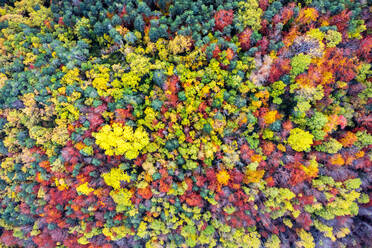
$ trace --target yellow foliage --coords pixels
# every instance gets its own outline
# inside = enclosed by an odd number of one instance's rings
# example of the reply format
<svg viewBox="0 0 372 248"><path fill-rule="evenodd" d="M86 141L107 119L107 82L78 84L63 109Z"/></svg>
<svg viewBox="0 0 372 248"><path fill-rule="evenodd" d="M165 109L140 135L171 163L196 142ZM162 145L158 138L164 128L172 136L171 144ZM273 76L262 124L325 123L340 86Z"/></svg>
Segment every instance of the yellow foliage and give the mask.
<svg viewBox="0 0 372 248"><path fill-rule="evenodd" d="M254 171L256 170L247 170L245 174L246 174L246 176L244 182L248 184L249 183L257 183L261 180L264 175L265 171L263 170Z"/></svg>
<svg viewBox="0 0 372 248"><path fill-rule="evenodd" d="M85 183L80 185L76 188L76 189L79 194L89 195L93 190L94 192L94 189L89 187L88 184L88 182Z"/></svg>
<svg viewBox="0 0 372 248"><path fill-rule="evenodd" d="M55 183L56 185L58 190L61 191L62 191L69 188L69 187L66 183L64 179L59 179L55 178Z"/></svg>
<svg viewBox="0 0 372 248"><path fill-rule="evenodd" d="M329 238L333 241L337 240L336 239L336 238L333 234L333 228L328 226L317 220L315 220L314 223L315 228L324 234L324 236Z"/></svg>
<svg viewBox="0 0 372 248"><path fill-rule="evenodd" d="M222 185L227 185L230 178L230 176L226 170L221 170L217 173L216 178L217 176L217 181Z"/></svg>
<svg viewBox="0 0 372 248"><path fill-rule="evenodd" d="M317 28L313 28L315 29L312 29L305 34L320 41L322 41L324 38L325 36L326 35Z"/></svg>
<svg viewBox="0 0 372 248"><path fill-rule="evenodd" d="M0 22L7 20L11 23L17 23L15 24L23 23L28 25L31 27L39 27L44 25L44 21L50 19L52 15L52 12L50 8L46 8L43 4L43 0L36 0L32 1L26 0L19 1L15 1L14 8L7 6L8 10L4 9L1 9ZM30 17L25 17L24 12L27 11ZM40 9L36 10L35 5L38 5Z"/></svg>
<svg viewBox="0 0 372 248"><path fill-rule="evenodd" d="M71 85L72 84L75 82L81 82L81 79L79 77L80 72L78 68L75 67L75 68L71 70L67 70L67 69L65 66L61 69L65 72L67 71L67 73L62 77L61 82L63 84Z"/></svg>
<svg viewBox="0 0 372 248"><path fill-rule="evenodd" d="M273 123L274 121L275 123L277 112L277 110L272 110L274 111L270 111L265 114L264 119L266 124L269 125Z"/></svg>
<svg viewBox="0 0 372 248"><path fill-rule="evenodd" d="M138 84L141 79L137 74L131 71L132 72L126 73L124 73L121 79L124 86L125 87L129 87L135 89L138 85Z"/></svg>
<svg viewBox="0 0 372 248"><path fill-rule="evenodd" d="M151 65L150 60L150 58L134 53L129 53L126 57L127 62L130 64L131 69L131 73L133 73L133 75L137 75L140 77L149 73Z"/></svg>
<svg viewBox="0 0 372 248"><path fill-rule="evenodd" d="M5 81L8 79L6 75L2 73L0 73L0 89L5 85Z"/></svg>
<svg viewBox="0 0 372 248"><path fill-rule="evenodd" d="M128 234L133 235L133 233L130 228L129 228L125 226L114 226L116 227L109 228L107 227L103 228L102 233L111 240L116 240L121 239L128 235Z"/></svg>
<svg viewBox="0 0 372 248"><path fill-rule="evenodd" d="M189 50L189 48L191 45L191 38L186 36L181 35L177 35L173 40L169 41L168 48L171 53L175 55Z"/></svg>
<svg viewBox="0 0 372 248"><path fill-rule="evenodd" d="M110 172L108 173L104 173L103 176L105 183L110 186L117 190L120 189L120 182L123 181L130 182L130 177L124 172L119 168L112 168Z"/></svg>
<svg viewBox="0 0 372 248"><path fill-rule="evenodd" d="M127 189L121 189L117 190L112 190L110 193L110 195L116 204L116 211L118 212L122 212L126 210L128 206L129 207L132 206L131 198L132 196L132 192Z"/></svg>
<svg viewBox="0 0 372 248"><path fill-rule="evenodd" d="M145 221L141 221L141 222L138 228L137 232L137 236L141 237L139 238L144 238L147 234L147 223Z"/></svg>
<svg viewBox="0 0 372 248"><path fill-rule="evenodd" d="M309 166L302 166L302 168L306 175L310 177L316 177L318 174L318 164L316 160L315 159L311 159L313 160L310 160L310 162Z"/></svg>
<svg viewBox="0 0 372 248"><path fill-rule="evenodd" d="M298 17L296 21L305 24L310 23L312 21L316 21L319 15L317 10L314 8L303 8L305 9L301 9L301 10Z"/></svg>
<svg viewBox="0 0 372 248"><path fill-rule="evenodd" d="M344 228L340 228L340 231L336 233L337 238L343 238L349 234L350 234L350 229L345 227Z"/></svg>
<svg viewBox="0 0 372 248"><path fill-rule="evenodd" d="M238 4L239 8L238 13L238 18L240 23L245 27L245 26L249 26L254 30L259 30L261 27L261 16L263 12L261 8L259 8L259 5L257 0L249 0L247 1L240 1Z"/></svg>
<svg viewBox="0 0 372 248"><path fill-rule="evenodd" d="M59 125L53 129L52 136L51 140L55 143L61 145L65 145L69 137L69 135L68 130L66 125Z"/></svg>
<svg viewBox="0 0 372 248"><path fill-rule="evenodd" d="M119 123L114 123L112 126L108 125L103 126L98 133L91 134L96 138L96 144L101 148L105 150L105 154L110 156L115 155L124 155L128 159L133 159L137 157L139 153L149 142L149 138L147 133L142 126L133 131L133 128L129 126L124 126Z"/></svg>
<svg viewBox="0 0 372 248"><path fill-rule="evenodd" d="M304 151L310 149L310 148L313 143L313 135L308 132L303 130L299 128L295 128L290 131L290 135L288 139L288 143L292 148L294 150L299 152Z"/></svg>
<svg viewBox="0 0 372 248"><path fill-rule="evenodd" d="M108 78L106 77L98 77L94 79L92 83L93 87L99 90L107 90L108 82Z"/></svg>
<svg viewBox="0 0 372 248"><path fill-rule="evenodd" d="M301 241L297 241L296 243L296 247L310 248L314 248L315 246L314 239L311 233L307 232L303 229L299 229L301 230L298 232L299 238L300 236Z"/></svg>
<svg viewBox="0 0 372 248"><path fill-rule="evenodd" d="M339 44L342 40L342 34L336 31L332 30L328 30L326 35L325 36L326 39L328 43L327 42L327 47L334 47Z"/></svg>
<svg viewBox="0 0 372 248"><path fill-rule="evenodd" d="M281 242L278 236L274 234L272 235L271 235L265 243L265 248L276 248L280 247L280 244Z"/></svg>

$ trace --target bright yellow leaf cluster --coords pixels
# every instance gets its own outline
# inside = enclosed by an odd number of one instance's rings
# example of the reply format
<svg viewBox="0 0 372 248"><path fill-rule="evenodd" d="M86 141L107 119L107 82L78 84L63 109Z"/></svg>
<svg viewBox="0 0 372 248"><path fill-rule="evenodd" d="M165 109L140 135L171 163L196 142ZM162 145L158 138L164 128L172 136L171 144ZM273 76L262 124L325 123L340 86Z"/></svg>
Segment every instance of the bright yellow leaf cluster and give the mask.
<svg viewBox="0 0 372 248"><path fill-rule="evenodd" d="M130 177L124 172L119 168L114 168L108 173L103 174L103 177L106 184L113 187L113 188L117 190L120 189L120 185L121 181L131 182L130 181Z"/></svg>
<svg viewBox="0 0 372 248"><path fill-rule="evenodd" d="M299 128L295 128L290 131L290 135L288 139L288 143L292 148L294 150L299 152L304 151L310 149L310 148L313 143L313 135L308 132L303 130Z"/></svg>
<svg viewBox="0 0 372 248"><path fill-rule="evenodd" d="M297 247L310 248L314 248L315 246L314 239L311 233L307 232L303 229L301 229L298 233L299 236L301 240L297 242L296 243Z"/></svg>
<svg viewBox="0 0 372 248"><path fill-rule="evenodd" d="M278 113L277 110L275 110L267 112L264 118L266 124L270 125L271 124L274 122L275 122L277 113Z"/></svg>
<svg viewBox="0 0 372 248"><path fill-rule="evenodd" d="M89 195L89 192L90 194L93 190L94 192L94 189L89 187L88 184L88 182L85 183L80 185L76 188L76 189L79 194Z"/></svg>
<svg viewBox="0 0 372 248"><path fill-rule="evenodd" d="M124 155L128 159L135 159L139 155L139 151L143 149L149 142L149 138L147 133L142 126L138 128L134 131L132 127L128 126L124 126L119 123L115 123L112 125L106 125L102 127L98 133L92 133L93 137L96 138L96 144L101 148L105 150L105 154L110 156L115 155Z"/></svg>
<svg viewBox="0 0 372 248"><path fill-rule="evenodd" d="M122 79L122 84L123 82L124 87L136 88L137 87L139 82L141 79L138 75L138 74L131 72L127 73L124 73L121 79Z"/></svg>
<svg viewBox="0 0 372 248"><path fill-rule="evenodd" d="M217 175L217 181L222 185L227 185L230 178L230 176L226 170L222 170L218 172Z"/></svg>

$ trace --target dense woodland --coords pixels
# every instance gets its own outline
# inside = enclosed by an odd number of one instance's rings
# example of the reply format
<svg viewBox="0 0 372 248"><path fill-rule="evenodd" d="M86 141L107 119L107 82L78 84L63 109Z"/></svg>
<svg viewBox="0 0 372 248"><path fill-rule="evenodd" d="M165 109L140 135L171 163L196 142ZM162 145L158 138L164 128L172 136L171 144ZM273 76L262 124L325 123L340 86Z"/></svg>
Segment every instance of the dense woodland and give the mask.
<svg viewBox="0 0 372 248"><path fill-rule="evenodd" d="M0 247L87 248L174 248L178 247L257 248L372 247L372 159L371 15L372 2L368 0L112 0L0 0Z"/></svg>

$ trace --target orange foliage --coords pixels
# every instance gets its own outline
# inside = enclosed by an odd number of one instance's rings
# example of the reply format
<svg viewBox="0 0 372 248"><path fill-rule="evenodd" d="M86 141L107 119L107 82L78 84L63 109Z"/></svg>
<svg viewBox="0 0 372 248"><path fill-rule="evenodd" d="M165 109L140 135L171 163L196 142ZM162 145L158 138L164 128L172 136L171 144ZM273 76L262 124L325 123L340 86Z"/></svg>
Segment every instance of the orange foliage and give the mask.
<svg viewBox="0 0 372 248"><path fill-rule="evenodd" d="M275 149L275 145L271 142L264 142L262 149L263 147L263 153L267 156L271 154Z"/></svg>
<svg viewBox="0 0 372 248"><path fill-rule="evenodd" d="M50 167L50 162L48 161L43 161L39 163L39 166L48 170Z"/></svg>
<svg viewBox="0 0 372 248"><path fill-rule="evenodd" d="M338 141L344 146L342 147L351 147L357 140L357 136L352 132L349 131L344 135L345 136Z"/></svg>
<svg viewBox="0 0 372 248"><path fill-rule="evenodd" d="M257 154L255 154L251 156L251 161L254 162L258 162L258 163L262 161L262 159L261 155Z"/></svg>
<svg viewBox="0 0 372 248"><path fill-rule="evenodd" d="M341 166L345 164L345 160L343 158L341 154L337 154L333 155L330 161L330 163L334 165Z"/></svg>
<svg viewBox="0 0 372 248"><path fill-rule="evenodd" d="M287 36L284 37L283 42L287 48L288 47L291 46L294 41L297 36L298 38L298 33L297 26L295 26L291 28Z"/></svg>
<svg viewBox="0 0 372 248"><path fill-rule="evenodd" d="M264 175L265 171L263 170L251 171L253 170L247 170L246 175L243 181L243 182L247 184L252 183L257 183L261 180Z"/></svg>
<svg viewBox="0 0 372 248"><path fill-rule="evenodd" d="M356 155L356 158L360 158L364 157L365 153L364 151L360 151L354 155Z"/></svg>
<svg viewBox="0 0 372 248"><path fill-rule="evenodd" d="M324 127L323 131L327 133L331 132L331 131L336 129L338 124L338 116L335 114L333 115L328 116L328 122Z"/></svg>
<svg viewBox="0 0 372 248"><path fill-rule="evenodd" d="M142 189L138 189L138 194L141 196L145 199L150 199L152 196L152 192L150 186L146 186L148 187Z"/></svg>
<svg viewBox="0 0 372 248"><path fill-rule="evenodd" d="M84 148L85 146L86 145L82 142L78 142L80 143L75 144L75 148L78 150L80 150Z"/></svg>
<svg viewBox="0 0 372 248"><path fill-rule="evenodd" d="M298 18L297 16L296 22L302 23L305 24L309 23L313 21L316 21L319 15L317 10L314 8L302 8L300 12Z"/></svg>
<svg viewBox="0 0 372 248"><path fill-rule="evenodd" d="M217 181L222 185L227 185L230 178L230 177L229 173L225 170L222 170L218 172L216 176L217 177Z"/></svg>

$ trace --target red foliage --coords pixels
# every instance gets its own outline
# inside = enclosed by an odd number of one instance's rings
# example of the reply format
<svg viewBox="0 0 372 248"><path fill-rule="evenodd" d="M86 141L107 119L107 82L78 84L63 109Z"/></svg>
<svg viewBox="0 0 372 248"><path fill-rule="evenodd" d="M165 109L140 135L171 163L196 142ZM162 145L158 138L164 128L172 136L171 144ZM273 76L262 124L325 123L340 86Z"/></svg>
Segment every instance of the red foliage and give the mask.
<svg viewBox="0 0 372 248"><path fill-rule="evenodd" d="M185 178L184 181L187 185L188 186L186 191L189 192L191 192L192 191L193 183L192 179L188 177L189 178Z"/></svg>
<svg viewBox="0 0 372 248"><path fill-rule="evenodd" d="M33 242L38 246L36 247L45 248L56 247L56 245L54 241L53 241L51 237L48 233L48 230L42 230L44 231L40 234L32 238Z"/></svg>
<svg viewBox="0 0 372 248"><path fill-rule="evenodd" d="M64 20L63 22L63 17L59 17L58 24L61 25L65 25Z"/></svg>
<svg viewBox="0 0 372 248"><path fill-rule="evenodd" d="M315 197L311 195L309 196L303 196L299 198L300 202L304 205L308 205L313 203L314 198Z"/></svg>
<svg viewBox="0 0 372 248"><path fill-rule="evenodd" d="M143 164L146 159L147 155L145 153L144 155L137 157L138 158L134 161L135 165L140 166Z"/></svg>
<svg viewBox="0 0 372 248"><path fill-rule="evenodd" d="M365 156L359 159L355 160L355 168L358 169L362 169L367 172L370 172L372 169L372 162L369 158L368 156ZM367 150L371 150L372 149L372 145L369 145L367 148Z"/></svg>
<svg viewBox="0 0 372 248"><path fill-rule="evenodd" d="M235 169L231 171L230 175L231 177L231 181L234 183L239 184L243 181L244 177L244 174L240 171L235 168Z"/></svg>
<svg viewBox="0 0 372 248"><path fill-rule="evenodd" d="M96 113L102 113L106 111L107 109L107 105L108 104L104 103L103 104L93 109L93 112Z"/></svg>
<svg viewBox="0 0 372 248"><path fill-rule="evenodd" d="M72 247L76 248L80 248L89 247L86 245L82 245L77 242L77 237L74 235L69 235L68 238L67 238L63 241L63 245L69 248ZM54 246L49 246L52 247L56 247Z"/></svg>
<svg viewBox="0 0 372 248"><path fill-rule="evenodd" d="M46 205L44 208L44 212L46 216L46 219L47 223L51 223L55 222L60 218L62 217L61 211L60 213L54 206L50 205Z"/></svg>
<svg viewBox="0 0 372 248"><path fill-rule="evenodd" d="M275 184L275 182L271 176L265 179L266 182L269 187L273 187Z"/></svg>
<svg viewBox="0 0 372 248"><path fill-rule="evenodd" d="M198 175L200 176L196 176L196 184L198 187L202 187L204 184L206 180L206 178L202 176Z"/></svg>
<svg viewBox="0 0 372 248"><path fill-rule="evenodd" d="M48 161L41 161L39 164L39 166L47 170L48 172L50 168L50 162Z"/></svg>
<svg viewBox="0 0 372 248"><path fill-rule="evenodd" d="M211 168L210 168L206 170L206 174L207 182L209 185L208 184L208 189L213 190L215 190L217 187L217 180L215 171Z"/></svg>
<svg viewBox="0 0 372 248"><path fill-rule="evenodd" d="M370 36L368 36L362 40L359 47L359 50L357 51L358 57L366 57L370 63L371 61L371 57L372 41L372 37Z"/></svg>
<svg viewBox="0 0 372 248"><path fill-rule="evenodd" d="M367 131L368 130L372 130L372 114L371 114L367 116L362 116L356 119L360 126L365 127ZM372 104L371 103L372 98L368 100L368 104Z"/></svg>
<svg viewBox="0 0 372 248"><path fill-rule="evenodd" d="M277 36L274 34L277 32L273 32L272 28L269 26L271 25L268 20L264 19L261 22L261 29L259 31L260 33L266 37L267 37L271 40L272 39L277 39Z"/></svg>
<svg viewBox="0 0 372 248"><path fill-rule="evenodd" d="M165 180L160 180L159 187L160 192L166 193L167 192L170 190L170 184L164 181Z"/></svg>
<svg viewBox="0 0 372 248"><path fill-rule="evenodd" d="M249 197L241 190L239 188L233 195L232 194L233 198L231 198L231 202L236 206L243 208L245 208L244 207L248 201Z"/></svg>
<svg viewBox="0 0 372 248"><path fill-rule="evenodd" d="M254 151L249 148L248 144L243 144L240 149L242 150L240 150L240 154L241 158L245 161L248 161L250 158L254 153Z"/></svg>
<svg viewBox="0 0 372 248"><path fill-rule="evenodd" d="M293 124L290 120L286 120L288 121L283 122L282 126L283 128L282 132L282 136L285 137L289 134L290 130L293 128Z"/></svg>
<svg viewBox="0 0 372 248"><path fill-rule="evenodd" d="M195 207L193 206L203 207L203 201L200 195L194 192L190 194L187 194L186 198L185 196L186 203L190 206Z"/></svg>
<svg viewBox="0 0 372 248"><path fill-rule="evenodd" d="M90 127L93 131L94 130L101 125L104 121L102 117L101 116L101 115L94 113L88 113L87 118L90 123Z"/></svg>
<svg viewBox="0 0 372 248"><path fill-rule="evenodd" d="M168 100L167 100L166 104L172 107L176 107L177 106L178 96L177 94L180 88L178 76L174 75L170 77L169 77L167 81L165 82L164 87L164 91L168 91L171 93L166 95Z"/></svg>
<svg viewBox="0 0 372 248"><path fill-rule="evenodd" d="M326 51L325 59L324 62L321 67L323 72L329 71L333 71L336 78L331 82L336 81L343 81L347 82L352 80L355 76L356 74L355 70L356 66L353 60L344 56L344 50L339 48L331 48Z"/></svg>
<svg viewBox="0 0 372 248"><path fill-rule="evenodd" d="M224 27L225 27L232 24L234 15L233 14L233 10L219 10L221 11L217 11L214 16L215 20L215 28L220 31L223 31Z"/></svg>
<svg viewBox="0 0 372 248"><path fill-rule="evenodd" d="M266 10L269 5L269 0L259 0L259 4L260 10L261 8L264 12Z"/></svg>
<svg viewBox="0 0 372 248"><path fill-rule="evenodd" d="M332 25L336 25L338 30L339 31L343 33L343 35L346 35L347 33L347 28L348 26L351 13L351 11L346 9L339 13L341 14L336 15L331 18L330 23ZM344 31L346 32L343 32Z"/></svg>
<svg viewBox="0 0 372 248"><path fill-rule="evenodd" d="M17 245L18 241L17 243L17 237L16 239L13 235L13 233L12 231L4 230L1 236L0 237L0 241L8 247L11 247Z"/></svg>
<svg viewBox="0 0 372 248"><path fill-rule="evenodd" d="M218 57L219 59L219 54L221 51L218 45L216 45L215 48L212 53L213 54L212 57L217 59Z"/></svg>
<svg viewBox="0 0 372 248"><path fill-rule="evenodd" d="M290 70L290 59L277 59L275 63L271 66L271 71L269 76L268 81L272 83L279 80L281 76L289 72Z"/></svg>
<svg viewBox="0 0 372 248"><path fill-rule="evenodd" d="M125 4L119 14L119 17L122 18L123 18L123 16L127 14L126 8Z"/></svg>
<svg viewBox="0 0 372 248"><path fill-rule="evenodd" d="M239 40L242 50L246 51L250 49L251 45L250 42L250 38L252 34L252 30L248 28L246 28L243 32L239 34Z"/></svg>
<svg viewBox="0 0 372 248"><path fill-rule="evenodd" d="M269 40L265 37L262 38L262 39L258 41L256 45L261 49L259 49L262 53L266 53L267 48L268 50Z"/></svg>
<svg viewBox="0 0 372 248"><path fill-rule="evenodd" d="M302 212L298 217L297 219L296 217L296 222L301 225L302 228L308 231L310 230L310 227L312 223L311 216L310 214L306 212Z"/></svg>
<svg viewBox="0 0 372 248"><path fill-rule="evenodd" d="M342 115L341 114L338 118L338 124L340 125L341 129L344 129L346 127L347 123L347 119Z"/></svg>
<svg viewBox="0 0 372 248"><path fill-rule="evenodd" d="M62 156L62 157L65 161L70 163L72 164L76 164L78 161L80 157L80 153L75 148L70 146L67 146L63 148L61 152Z"/></svg>
<svg viewBox="0 0 372 248"><path fill-rule="evenodd" d="M295 186L301 183L308 178L304 171L301 168L301 164L298 162L294 162L296 163L293 163L286 165L286 168L290 170L290 182L289 182L291 186Z"/></svg>
<svg viewBox="0 0 372 248"><path fill-rule="evenodd" d="M102 244L102 248L112 248L112 245L108 243L107 243L103 245Z"/></svg>

